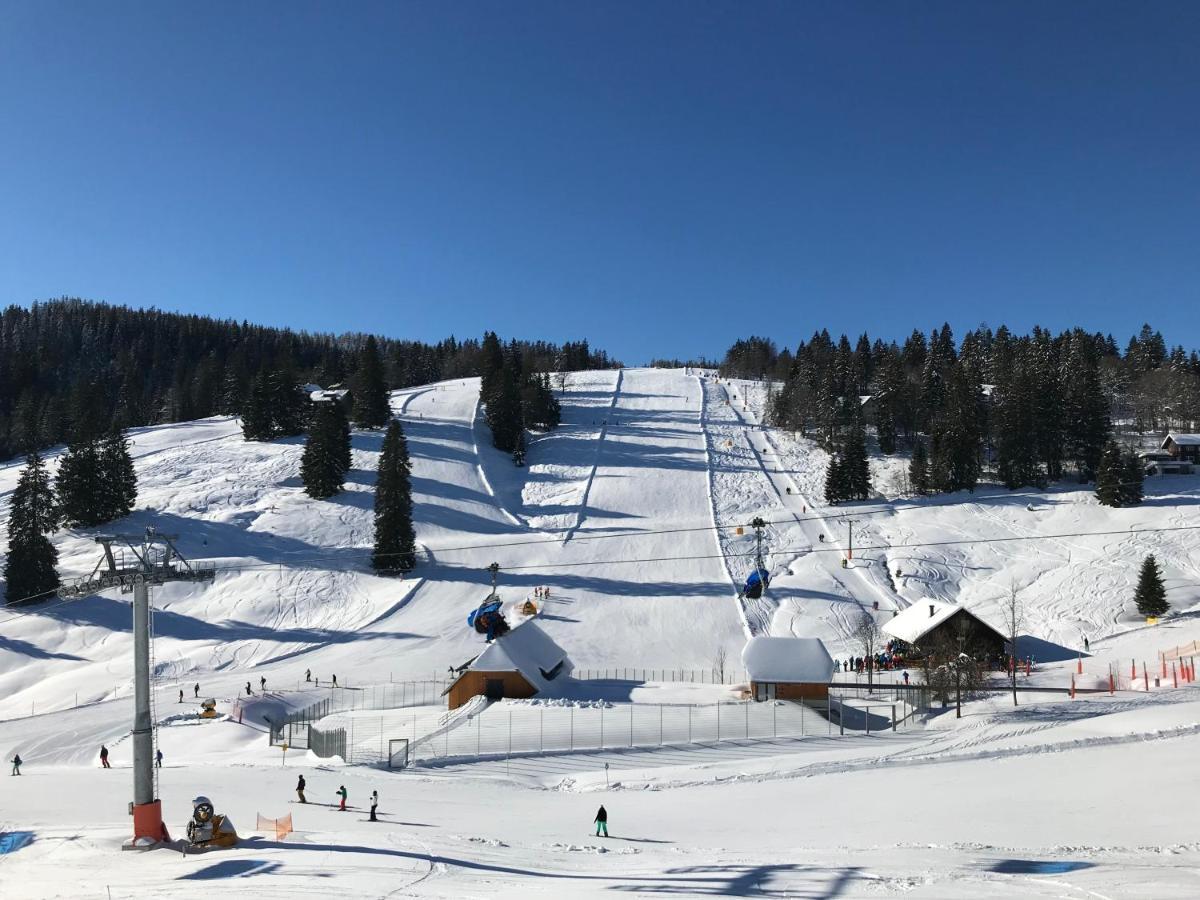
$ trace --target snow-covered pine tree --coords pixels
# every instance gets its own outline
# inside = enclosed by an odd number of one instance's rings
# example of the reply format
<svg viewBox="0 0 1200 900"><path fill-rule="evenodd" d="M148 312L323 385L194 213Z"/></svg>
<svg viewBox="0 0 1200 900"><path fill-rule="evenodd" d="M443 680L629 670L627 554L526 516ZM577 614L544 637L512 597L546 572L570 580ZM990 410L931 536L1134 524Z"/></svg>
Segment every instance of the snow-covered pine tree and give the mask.
<svg viewBox="0 0 1200 900"><path fill-rule="evenodd" d="M1035 423L1035 379L1031 369L1027 347L1014 355L1011 364L1007 366L994 390L992 424L997 454L998 475L1006 487L1013 489L1025 486L1043 486L1045 481L1038 459Z"/></svg>
<svg viewBox="0 0 1200 900"><path fill-rule="evenodd" d="M359 427L372 429L385 427L391 417L387 388L385 382L383 365L377 342L374 336L368 336L358 359L358 365L353 384L353 402L352 419Z"/></svg>
<svg viewBox="0 0 1200 900"><path fill-rule="evenodd" d="M1062 375L1064 451L1074 461L1081 483L1094 479L1101 455L1108 441L1111 428L1108 399L1103 392L1099 376L1098 357L1092 336L1076 328L1065 340L1065 359L1062 366Z"/></svg>
<svg viewBox="0 0 1200 900"><path fill-rule="evenodd" d="M57 551L47 536L58 525L58 514L50 479L40 455L36 451L29 454L12 496L8 526L8 544L4 572L6 587L6 605L12 606L43 599L58 588L60 582L56 571Z"/></svg>
<svg viewBox="0 0 1200 900"><path fill-rule="evenodd" d="M344 415L340 416L334 402L326 401L316 405L310 430L301 459L300 475L307 494L316 499L325 499L341 491L344 481L345 470L342 446L344 440L340 422L344 419Z"/></svg>
<svg viewBox="0 0 1200 900"><path fill-rule="evenodd" d="M375 499L375 534L372 564L374 569L382 574L394 574L411 570L415 564L415 533L412 520L411 467L405 435L399 421L392 420L385 435L379 465Z"/></svg>
<svg viewBox="0 0 1200 900"><path fill-rule="evenodd" d="M1154 555L1150 554L1145 559L1141 568L1134 598L1139 613L1144 616L1163 616L1169 609L1169 604L1166 599L1161 573Z"/></svg>
<svg viewBox="0 0 1200 900"><path fill-rule="evenodd" d="M496 379L493 392L487 399L485 416L492 433L494 446L503 451L510 453L517 447L518 439L524 428L522 403L520 362L507 355L504 364Z"/></svg>
<svg viewBox="0 0 1200 900"><path fill-rule="evenodd" d="M269 408L271 416L271 437L283 437L299 435L304 432L307 402L304 394L299 388L297 380L289 369L280 369L269 377Z"/></svg>
<svg viewBox="0 0 1200 900"><path fill-rule="evenodd" d="M928 454L924 443L918 440L914 447L909 466L909 481L912 492L918 495L926 495L929 490L928 465Z"/></svg>
<svg viewBox="0 0 1200 900"><path fill-rule="evenodd" d="M1115 442L1109 442L1101 456L1097 470L1095 496L1103 506L1118 507L1124 505L1124 492L1122 488L1125 463L1119 447Z"/></svg>
<svg viewBox="0 0 1200 900"><path fill-rule="evenodd" d="M1122 506L1134 506L1140 504L1144 498L1144 465L1135 452L1130 452L1123 457L1121 469L1120 492Z"/></svg>

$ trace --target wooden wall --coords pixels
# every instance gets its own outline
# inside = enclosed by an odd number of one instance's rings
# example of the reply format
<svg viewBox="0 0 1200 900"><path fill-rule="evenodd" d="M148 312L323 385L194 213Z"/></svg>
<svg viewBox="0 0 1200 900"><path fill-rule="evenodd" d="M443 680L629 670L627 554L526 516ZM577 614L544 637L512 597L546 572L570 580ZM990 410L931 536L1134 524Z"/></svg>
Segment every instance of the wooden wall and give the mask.
<svg viewBox="0 0 1200 900"><path fill-rule="evenodd" d="M775 682L776 690L776 700L823 700L828 697L829 685L825 683L787 683ZM755 698L757 694L757 682L751 682L751 697Z"/></svg>
<svg viewBox="0 0 1200 900"><path fill-rule="evenodd" d="M476 696L485 695L488 680L497 680L503 683L502 697L507 698L531 698L537 693L534 687L518 672L491 672L468 670L455 681L448 693L448 709L455 709L463 705Z"/></svg>

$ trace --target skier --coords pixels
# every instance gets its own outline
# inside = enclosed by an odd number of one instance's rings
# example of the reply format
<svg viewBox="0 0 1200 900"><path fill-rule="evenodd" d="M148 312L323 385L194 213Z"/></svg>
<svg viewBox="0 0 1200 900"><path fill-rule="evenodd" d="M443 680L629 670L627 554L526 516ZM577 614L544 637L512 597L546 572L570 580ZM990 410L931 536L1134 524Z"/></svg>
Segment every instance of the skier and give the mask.
<svg viewBox="0 0 1200 900"><path fill-rule="evenodd" d="M106 746L102 744L99 755L102 767L107 769L111 767L108 761L109 752Z"/></svg>
<svg viewBox="0 0 1200 900"><path fill-rule="evenodd" d="M155 759L156 767L161 768L162 766L163 754L160 748L156 750Z"/></svg>
<svg viewBox="0 0 1200 900"><path fill-rule="evenodd" d="M377 790L372 790L371 799L369 821L376 822L377 821L376 811L378 804L378 794Z"/></svg>
<svg viewBox="0 0 1200 900"><path fill-rule="evenodd" d="M13 768L10 776L17 776L21 775L20 768L22 761L19 754L15 754L12 760L11 760Z"/></svg>
<svg viewBox="0 0 1200 900"><path fill-rule="evenodd" d="M311 669L306 669L306 682L310 682L312 681L311 674Z"/></svg>
<svg viewBox="0 0 1200 900"><path fill-rule="evenodd" d="M332 674L332 686L334 687L338 687L337 683L336 674Z"/></svg>
<svg viewBox="0 0 1200 900"><path fill-rule="evenodd" d="M602 831L604 836L608 838L607 821L608 815L606 810L602 804L595 817L596 831L596 836L600 836Z"/></svg>
<svg viewBox="0 0 1200 900"><path fill-rule="evenodd" d="M248 680L245 687L247 697L252 695L251 684Z"/></svg>
<svg viewBox="0 0 1200 900"><path fill-rule="evenodd" d="M178 702L181 703L183 702L183 690L181 689L180 688Z"/></svg>
<svg viewBox="0 0 1200 900"><path fill-rule="evenodd" d="M1089 640L1085 635L1084 640L1084 646L1085 652L1090 652L1090 644Z"/></svg>
<svg viewBox="0 0 1200 900"><path fill-rule="evenodd" d="M903 672L903 681L906 686L909 684L909 674L907 670Z"/></svg>
<svg viewBox="0 0 1200 900"><path fill-rule="evenodd" d="M304 791L305 791L306 783L304 776L301 774L299 777L296 789L300 802L306 804L306 799Z"/></svg>
<svg viewBox="0 0 1200 900"><path fill-rule="evenodd" d="M200 686L197 682L194 686L194 697L198 699L199 692L200 688Z"/></svg>
<svg viewBox="0 0 1200 900"><path fill-rule="evenodd" d="M264 675L260 679L260 690L265 693L265 688L266 680Z"/></svg>
<svg viewBox="0 0 1200 900"><path fill-rule="evenodd" d="M347 807L346 805L348 794L347 790L343 784L336 793L340 798L340 805L339 807L340 811L346 811Z"/></svg>

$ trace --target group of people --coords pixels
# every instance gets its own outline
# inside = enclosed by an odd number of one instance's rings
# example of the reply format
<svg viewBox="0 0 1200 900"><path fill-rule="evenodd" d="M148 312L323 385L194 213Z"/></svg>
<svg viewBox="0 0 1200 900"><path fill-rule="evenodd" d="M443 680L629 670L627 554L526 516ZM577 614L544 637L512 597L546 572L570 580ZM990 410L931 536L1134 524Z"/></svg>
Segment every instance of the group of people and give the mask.
<svg viewBox="0 0 1200 900"><path fill-rule="evenodd" d="M339 811L347 811L348 790L343 783L335 793L339 800ZM298 779L296 790L300 803L307 804L305 792L308 784L302 773ZM369 821L377 822L377 808L379 799L377 790L373 790L370 799L370 806Z"/></svg>
<svg viewBox="0 0 1200 900"><path fill-rule="evenodd" d="M535 599L545 600L550 597L550 588L547 586L536 586L534 589L534 595Z"/></svg>
<svg viewBox="0 0 1200 900"><path fill-rule="evenodd" d="M311 669L306 669L305 678L306 683L314 683L314 679L312 674ZM336 674L333 674L331 678L331 683L333 687L338 687ZM315 685L319 687L320 685L320 679L318 675L315 680Z"/></svg>
<svg viewBox="0 0 1200 900"><path fill-rule="evenodd" d="M198 699L200 691L200 686L197 682L194 686L194 697ZM180 688L178 702L183 704L184 700L184 690Z"/></svg>

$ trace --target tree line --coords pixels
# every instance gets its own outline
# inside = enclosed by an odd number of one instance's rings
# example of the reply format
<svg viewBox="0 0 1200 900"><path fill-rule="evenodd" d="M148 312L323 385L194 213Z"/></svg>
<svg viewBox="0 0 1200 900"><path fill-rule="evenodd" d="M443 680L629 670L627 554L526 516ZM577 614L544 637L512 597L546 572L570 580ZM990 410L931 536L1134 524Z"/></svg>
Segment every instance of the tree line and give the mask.
<svg viewBox="0 0 1200 900"><path fill-rule="evenodd" d="M485 409L485 419L491 431L494 446L503 451L511 453L516 464L524 465L526 430L546 431L558 427L561 417L560 405L552 390L549 373L539 369L536 356L525 354L518 342L511 341L505 347L493 331L484 334L480 379L480 399Z"/></svg>
<svg viewBox="0 0 1200 900"><path fill-rule="evenodd" d="M11 306L0 312L0 460L65 443L80 431L83 420L93 417L106 430L193 420L219 414L240 415L260 380L274 381L281 397L287 384L315 383L324 387L350 381L369 335L355 333L338 336L293 331L201 316L137 309L75 299L61 299L25 307ZM375 336L384 383L392 389L481 374L482 341L448 338L433 344ZM560 345L542 341L517 341L527 363L537 371L553 372L615 367L620 364L584 340ZM278 427L295 434L295 421L284 420Z"/></svg>
<svg viewBox="0 0 1200 900"><path fill-rule="evenodd" d="M1114 421L1139 431L1193 427L1200 418L1200 356L1177 346L1169 350L1161 334L1146 324L1121 352L1113 337L1076 328L1056 335L1037 327L1027 336L981 326L956 341L948 324L927 335L916 330L901 344L861 335L853 345L845 334L835 341L823 330L791 351L778 351L771 340L756 336L736 342L727 353L720 372L728 377L767 378L774 382L767 413L772 424L814 437L834 458L827 486L831 500L862 497L861 470L867 428L873 429L880 452L888 456L903 447L911 450L910 488L915 493L972 489L989 470L1007 488L1038 487L1072 474L1082 483L1102 480L1101 501L1121 506L1140 501L1142 468L1131 450L1122 451L1114 442Z"/></svg>

